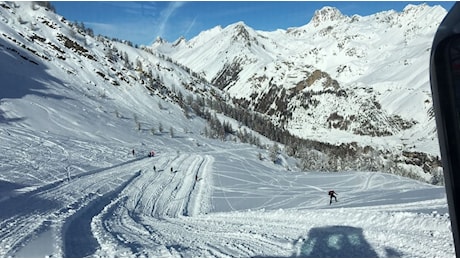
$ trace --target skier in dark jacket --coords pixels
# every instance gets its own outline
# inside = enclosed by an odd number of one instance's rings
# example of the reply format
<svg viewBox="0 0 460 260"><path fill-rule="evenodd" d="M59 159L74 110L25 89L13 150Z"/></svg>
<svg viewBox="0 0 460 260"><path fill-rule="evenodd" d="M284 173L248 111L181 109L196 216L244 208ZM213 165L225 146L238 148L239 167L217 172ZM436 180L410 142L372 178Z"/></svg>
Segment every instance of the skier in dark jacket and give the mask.
<svg viewBox="0 0 460 260"><path fill-rule="evenodd" d="M336 203L337 201L337 197L334 195L338 195L334 190L330 190L328 193L328 194L330 197L330 204L332 203L332 199L334 198Z"/></svg>

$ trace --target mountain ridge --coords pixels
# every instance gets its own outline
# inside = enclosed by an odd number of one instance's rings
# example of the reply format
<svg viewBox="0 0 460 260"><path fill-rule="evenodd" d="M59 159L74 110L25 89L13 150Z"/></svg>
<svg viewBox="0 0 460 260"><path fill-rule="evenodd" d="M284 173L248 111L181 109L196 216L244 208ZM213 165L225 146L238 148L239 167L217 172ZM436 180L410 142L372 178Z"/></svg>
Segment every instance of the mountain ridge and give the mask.
<svg viewBox="0 0 460 260"><path fill-rule="evenodd" d="M384 143L377 142L372 146L359 144L351 138L339 145L307 139L299 139L275 124L282 108L289 112L300 113L293 108L307 106L321 112L320 108L329 102L359 110L359 97L369 98L369 105L377 108L385 104L366 92L371 86L355 83L356 90L343 84L340 78L322 68L290 60L295 56L279 57L280 62L267 64L255 59L257 53L247 52L238 60L229 55L227 62L242 70L234 76L241 79L248 76L259 88L252 103L231 97L226 85L216 86L205 79L206 74L195 71L167 55L145 47L133 47L130 42L93 34L91 29L53 13L48 2L0 2L0 138L3 149L0 164L0 257L34 257L144 257L149 258L248 257L451 257L455 255L445 190L442 184L439 160L429 154L405 149L384 151ZM337 128L347 127L347 116L341 111L322 113L332 132L345 134ZM237 39L237 47L260 51L277 45L259 31L259 44L246 45L246 38ZM216 71L220 82L228 81L225 71L221 65ZM264 73L254 74L244 70L248 66L258 67ZM330 201L329 190L336 190L338 201ZM268 78L269 73L279 70L281 76ZM385 81L373 88L386 91ZM397 93L392 92L387 99L396 99ZM378 116L373 109L368 109L368 114ZM413 77L425 73L422 67ZM423 77L417 87L423 88ZM361 139L372 137L355 135ZM395 83L395 88L406 89ZM265 81L271 88L264 88Z"/></svg>
<svg viewBox="0 0 460 260"><path fill-rule="evenodd" d="M99 117L112 113L116 122L131 118L138 132L149 131L154 135L165 132L165 127L173 135L178 132L188 133L190 128L197 129L206 137L247 142L268 150L274 141L281 143L285 152L300 159L298 167L304 170L336 171L357 169L364 170L377 170L404 175L438 184L440 163L435 144L436 134L433 117L424 115L431 113L430 93L426 91L425 68L419 65L420 48L408 48L407 61L392 60L382 65L372 74L365 74L368 61L359 56L368 57L366 48L353 42L365 36L356 32L347 38L340 37L340 30L326 27L313 33L322 37L305 43L306 35L286 39L287 31L264 32L255 30L240 22L224 28L218 26L187 43L183 37L172 45L159 38L153 47L134 48L129 43L92 35L91 30L68 22L62 17L40 8L34 3L4 3L0 10L2 41L0 46L3 56L13 58L17 68L11 68L15 73L3 76L2 81L14 85L33 86L37 81L27 81L16 72L39 68L31 74L41 77L38 85L59 101L70 90L80 94L82 100L72 101L70 107L95 107ZM413 92L418 94L417 100L422 102L424 113L417 113L417 117L406 117L397 112L407 108L403 93L409 90L398 81L391 81L379 74L389 64L412 66L417 74L400 75L398 80L416 84L411 86ZM37 130L54 131L38 118L31 118L19 104L27 104L26 100L10 100L3 102L0 116L4 122L17 122L28 127L36 126ZM102 129L96 133L87 133L88 123L79 114L74 120L63 119L72 126L68 130L77 132L79 136L103 135L105 124L112 126L113 122L95 122ZM337 60L328 65L325 53L331 50L323 46L313 47L320 39L327 39L340 59L353 60L345 65ZM176 125L163 125L160 121L166 111L178 118ZM66 115L44 109L53 124ZM133 104L120 106L117 102L131 100ZM44 110L35 99L32 103L39 111ZM389 70L393 77L399 76L394 70ZM25 89L24 94L39 94ZM11 89L3 88L1 93L8 93ZM342 48L336 38L344 40ZM417 127L423 131L412 131ZM216 48L209 48L209 42ZM279 150L273 149L275 156Z"/></svg>
<svg viewBox="0 0 460 260"><path fill-rule="evenodd" d="M248 108L253 108L263 99L273 100L277 98L264 96L272 87L277 86L286 91L296 89L300 95L318 96L318 91L327 91L328 82L336 82L341 90L341 94L347 93L348 97L356 96L357 103L361 99L370 101L359 105L376 104L375 113L384 114L394 121L396 117L402 120L396 129L389 128L381 129L381 133L389 132L403 135L400 139L407 146L417 145L418 140L425 134L427 146L416 148L434 155L440 155L436 144L429 145L430 140L436 142L436 133L432 131L434 122L431 112L431 97L428 74L428 62L431 40L437 27L446 13L441 6L415 5L409 4L400 12L389 10L366 16L345 16L335 7L325 7L316 11L309 23L303 26L270 32L254 30L240 21L214 32L210 38L205 32L176 48L172 48L166 43L152 49L166 54L178 62L195 70L209 81L216 84L233 98L244 100ZM325 137L319 140L331 139L326 126L331 115L345 112L345 117L356 117L360 107L347 111L339 111L334 107L324 107L323 111L331 111L321 116L321 120L307 116L317 112L306 109L296 112L298 107L293 104L280 107L278 113L283 113L285 108L291 106L290 113L297 114L298 120L290 120L289 132L304 138L312 138L310 134L300 132L294 129L304 129L306 125L299 122L304 121L322 123ZM245 44L232 43L234 37L233 27L245 28ZM271 118L282 126L282 118ZM409 136L418 136L408 142L403 141ZM339 99L331 103L348 102L335 95ZM407 102L413 96L417 103ZM298 103L305 99L297 95ZM200 42L200 46L187 43ZM362 122L357 128L365 128ZM389 120L387 125L394 125ZM400 96L406 96L405 101Z"/></svg>

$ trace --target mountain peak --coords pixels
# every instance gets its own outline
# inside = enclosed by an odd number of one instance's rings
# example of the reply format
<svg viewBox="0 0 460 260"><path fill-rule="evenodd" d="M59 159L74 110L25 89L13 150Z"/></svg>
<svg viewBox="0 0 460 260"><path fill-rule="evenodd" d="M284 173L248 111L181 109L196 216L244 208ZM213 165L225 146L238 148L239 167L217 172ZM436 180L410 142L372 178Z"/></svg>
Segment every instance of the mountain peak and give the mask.
<svg viewBox="0 0 460 260"><path fill-rule="evenodd" d="M320 24L325 22L336 21L345 18L345 16L341 13L339 9L338 9L334 7L326 6L318 10L316 10L313 17L311 21L316 26L320 25Z"/></svg>
<svg viewBox="0 0 460 260"><path fill-rule="evenodd" d="M240 22L235 23L229 26L229 28L231 28L238 34L246 34L248 30L247 31L248 27L244 22L240 21Z"/></svg>
<svg viewBox="0 0 460 260"><path fill-rule="evenodd" d="M241 21L232 25L233 29L235 33L234 34L233 39L237 41L239 39L244 41L245 42L249 42L250 40L250 34L248 30L248 26L243 22Z"/></svg>
<svg viewBox="0 0 460 260"><path fill-rule="evenodd" d="M173 44L174 47L178 46L182 44L185 44L186 42L186 40L184 36L182 36L178 38Z"/></svg>
<svg viewBox="0 0 460 260"><path fill-rule="evenodd" d="M422 10L430 7L425 3L421 3L423 4L416 5L412 4L408 4L403 10L404 13L407 13L419 10Z"/></svg>
<svg viewBox="0 0 460 260"><path fill-rule="evenodd" d="M166 39L165 41L162 37L158 36L155 41L155 43L161 43L159 44L166 43Z"/></svg>
<svg viewBox="0 0 460 260"><path fill-rule="evenodd" d="M434 7L429 6L425 3L421 3L423 4L416 5L412 4L408 4L403 10L401 15L404 16L409 17L413 17L414 20L418 20L419 18L425 14L430 13L435 13L439 6L432 6ZM446 11L441 7L443 9L441 12L443 15Z"/></svg>

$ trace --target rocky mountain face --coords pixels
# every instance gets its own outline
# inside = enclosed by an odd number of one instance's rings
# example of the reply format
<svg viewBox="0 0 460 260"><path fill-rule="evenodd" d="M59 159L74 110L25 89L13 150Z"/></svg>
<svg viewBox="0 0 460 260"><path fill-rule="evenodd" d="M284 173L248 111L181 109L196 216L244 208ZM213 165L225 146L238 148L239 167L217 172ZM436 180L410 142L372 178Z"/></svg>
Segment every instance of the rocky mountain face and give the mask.
<svg viewBox="0 0 460 260"><path fill-rule="evenodd" d="M166 101L180 108L188 119L194 114L207 120L217 134L204 134L215 138L244 140L265 147L253 136L248 136L244 125L271 139L285 145L284 150L290 155L301 158L300 167L305 170L343 171L350 170L378 170L412 177L439 184L439 153L429 85L428 64L432 38L446 11L440 7L408 5L401 13L389 11L367 16L345 16L337 8L325 7L317 12L305 26L271 32L257 31L240 22L223 28L219 26L203 32L187 42L183 37L171 44L160 38L150 47L134 48L127 42L114 41L102 36L94 36L90 29L73 24L36 3L9 3L0 4L0 55L22 61L11 67L2 80L12 87L23 71L31 71L41 77L81 92L83 97L106 97L109 92L134 91L153 97L161 110ZM235 129L228 123L219 123L213 111L239 121L240 129ZM144 99L142 104L125 109L150 113L152 100ZM2 97L18 96L12 89L2 88ZM180 127L186 129L189 121L179 120ZM0 109L0 118L9 121ZM119 110L115 110L116 117L123 117Z"/></svg>
<svg viewBox="0 0 460 260"><path fill-rule="evenodd" d="M304 26L271 32L257 31L240 22L223 28L219 26L204 32L189 41L182 38L174 43L154 44L151 48L166 55L197 72L217 87L229 93L235 103L269 116L272 122L297 136L335 144L353 141L366 145L383 144L385 149L398 149L402 147L439 156L429 82L429 57L433 35L446 12L442 7L423 5L409 5L401 12L387 11L364 17L357 15L351 17L344 15L335 7L326 7L316 11L311 20Z"/></svg>

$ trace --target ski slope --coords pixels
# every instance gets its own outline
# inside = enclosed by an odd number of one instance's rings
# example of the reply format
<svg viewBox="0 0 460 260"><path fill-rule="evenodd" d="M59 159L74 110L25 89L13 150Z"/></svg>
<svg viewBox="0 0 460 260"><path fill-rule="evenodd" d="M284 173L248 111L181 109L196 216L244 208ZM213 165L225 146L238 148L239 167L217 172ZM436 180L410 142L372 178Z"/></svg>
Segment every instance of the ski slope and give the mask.
<svg viewBox="0 0 460 260"><path fill-rule="evenodd" d="M444 188L385 173L371 172L350 172L328 173L299 171L294 160L280 152L278 165L270 160L269 152L247 144L209 139L202 134L207 122L194 115L187 117L177 103L156 92L152 94L136 79L136 72L124 72L121 62L111 64L104 55L104 45L91 38L77 34L78 42L90 50L97 62L65 48L55 37L56 33L72 35L71 30L57 18L38 7L34 10L27 4L16 2L17 7L1 7L0 68L0 149L0 257L336 257L455 257ZM182 69L155 56L119 43L114 43L119 50L127 52L131 60L141 57L153 65L167 88L189 93L183 86L193 81ZM111 70L121 71L131 82L114 85L96 72L115 77ZM46 34L46 46L39 41L31 42L22 37L36 32ZM337 192L339 201L330 205L327 193L331 188ZM48 46L56 46L66 51L64 60L53 56L57 50ZM35 49L38 56L23 48L21 44ZM152 150L156 151L153 159L146 155ZM19 14L27 23L17 22ZM53 57L46 61L41 54Z"/></svg>
<svg viewBox="0 0 460 260"><path fill-rule="evenodd" d="M56 179L35 176L45 184L33 186L17 186L10 182L2 181L1 207L0 256L6 257L265 257L453 257L454 253L444 189L389 174L360 172L326 173L289 171L268 161L259 161L254 148L243 144L222 143L210 140L196 147L196 142L186 138L180 142L169 137L159 137L166 147L179 147L178 151L160 150L152 159L140 147L135 157L127 153L111 165L100 163L101 167ZM330 204L326 193L330 189L335 189L340 202ZM81 142L79 147L87 151L97 149L95 144ZM1 165L9 165L11 170L22 171L23 167L4 160ZM56 168L45 161L39 165L51 174ZM88 158L81 157L74 165L84 165ZM41 152L29 148L28 153L33 154ZM107 151L107 144L98 151ZM41 139L31 136L29 141ZM11 136L19 134L9 130ZM67 151L62 142L59 147Z"/></svg>

